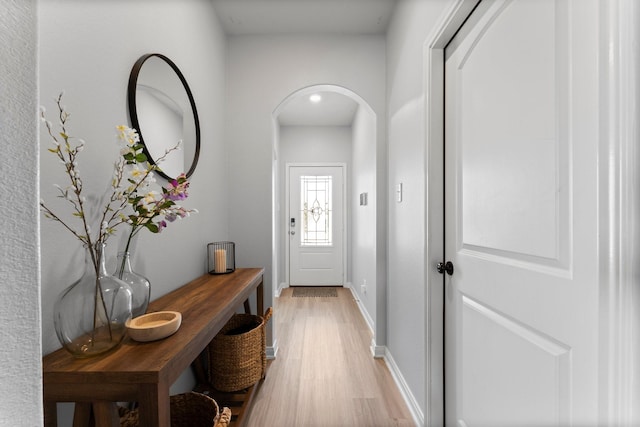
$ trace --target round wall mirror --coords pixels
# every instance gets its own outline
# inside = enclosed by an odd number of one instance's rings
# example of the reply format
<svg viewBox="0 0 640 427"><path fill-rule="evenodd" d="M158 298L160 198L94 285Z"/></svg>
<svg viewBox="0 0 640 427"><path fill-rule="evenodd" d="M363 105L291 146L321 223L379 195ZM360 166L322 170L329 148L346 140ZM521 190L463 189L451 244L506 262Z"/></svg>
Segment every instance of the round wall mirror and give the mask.
<svg viewBox="0 0 640 427"><path fill-rule="evenodd" d="M128 106L132 127L137 130L149 161L160 168L159 174L165 178L172 179L184 172L189 177L194 171L198 162L200 146L200 129L198 116L192 92L179 68L166 56L156 53L144 55L135 63L131 71L128 86ZM173 150L158 164L158 160L180 141L180 150Z"/></svg>

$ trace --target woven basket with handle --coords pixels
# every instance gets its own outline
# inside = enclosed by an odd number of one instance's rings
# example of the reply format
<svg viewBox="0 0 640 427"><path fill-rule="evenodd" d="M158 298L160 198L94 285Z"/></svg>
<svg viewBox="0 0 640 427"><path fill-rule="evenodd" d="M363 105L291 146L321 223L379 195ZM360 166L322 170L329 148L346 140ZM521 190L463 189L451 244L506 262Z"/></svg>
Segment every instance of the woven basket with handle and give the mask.
<svg viewBox="0 0 640 427"><path fill-rule="evenodd" d="M203 394L193 392L170 396L171 427L228 427L231 416L231 412L229 408L225 407L220 412L217 402L213 399ZM130 410L125 408L119 407L120 427L144 427L139 425L139 415L137 409Z"/></svg>
<svg viewBox="0 0 640 427"><path fill-rule="evenodd" d="M267 321L271 318L273 310L270 306L263 316L247 314L235 314L213 339L208 347L209 359L208 368L210 384L217 390L225 392L233 392L245 389L253 385L263 378L266 370L266 333L265 329Z"/></svg>

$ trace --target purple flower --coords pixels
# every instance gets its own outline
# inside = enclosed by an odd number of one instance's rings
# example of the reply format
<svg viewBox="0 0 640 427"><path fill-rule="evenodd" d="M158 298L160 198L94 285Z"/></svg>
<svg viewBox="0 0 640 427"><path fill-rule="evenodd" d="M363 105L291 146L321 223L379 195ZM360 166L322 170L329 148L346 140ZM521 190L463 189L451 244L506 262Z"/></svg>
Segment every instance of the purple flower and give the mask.
<svg viewBox="0 0 640 427"><path fill-rule="evenodd" d="M185 200L188 196L187 192L189 184L185 174L183 173L175 179L171 180L165 189L164 194L165 198L174 201Z"/></svg>
<svg viewBox="0 0 640 427"><path fill-rule="evenodd" d="M167 196L168 199L174 201L178 201L186 199L188 197L183 193L168 193Z"/></svg>

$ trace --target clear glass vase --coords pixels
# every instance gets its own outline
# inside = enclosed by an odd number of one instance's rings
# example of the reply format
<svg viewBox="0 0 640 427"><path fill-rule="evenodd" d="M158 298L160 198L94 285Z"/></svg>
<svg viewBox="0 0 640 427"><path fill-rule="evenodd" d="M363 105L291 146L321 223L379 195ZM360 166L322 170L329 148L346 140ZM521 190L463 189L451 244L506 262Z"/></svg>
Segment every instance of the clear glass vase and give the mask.
<svg viewBox="0 0 640 427"><path fill-rule="evenodd" d="M117 257L116 270L113 275L115 277L127 283L131 289L132 293L132 317L134 318L146 313L150 298L150 283L148 279L132 270L130 260L130 252L120 252Z"/></svg>
<svg viewBox="0 0 640 427"><path fill-rule="evenodd" d="M54 306L54 326L59 340L65 349L77 357L90 357L105 353L119 345L126 334L126 322L131 316L131 290L128 284L108 274L106 270L105 259L105 244L98 244L93 251L86 249L84 271L80 279L64 290L58 297Z"/></svg>

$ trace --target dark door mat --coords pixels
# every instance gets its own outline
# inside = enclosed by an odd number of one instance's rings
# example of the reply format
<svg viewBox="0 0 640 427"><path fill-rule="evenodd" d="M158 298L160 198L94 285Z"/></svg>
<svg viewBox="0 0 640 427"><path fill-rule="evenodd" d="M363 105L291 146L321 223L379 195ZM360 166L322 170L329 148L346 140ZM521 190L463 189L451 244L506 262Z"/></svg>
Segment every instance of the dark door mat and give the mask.
<svg viewBox="0 0 640 427"><path fill-rule="evenodd" d="M294 297L337 297L337 289L334 287L294 287L292 295Z"/></svg>

